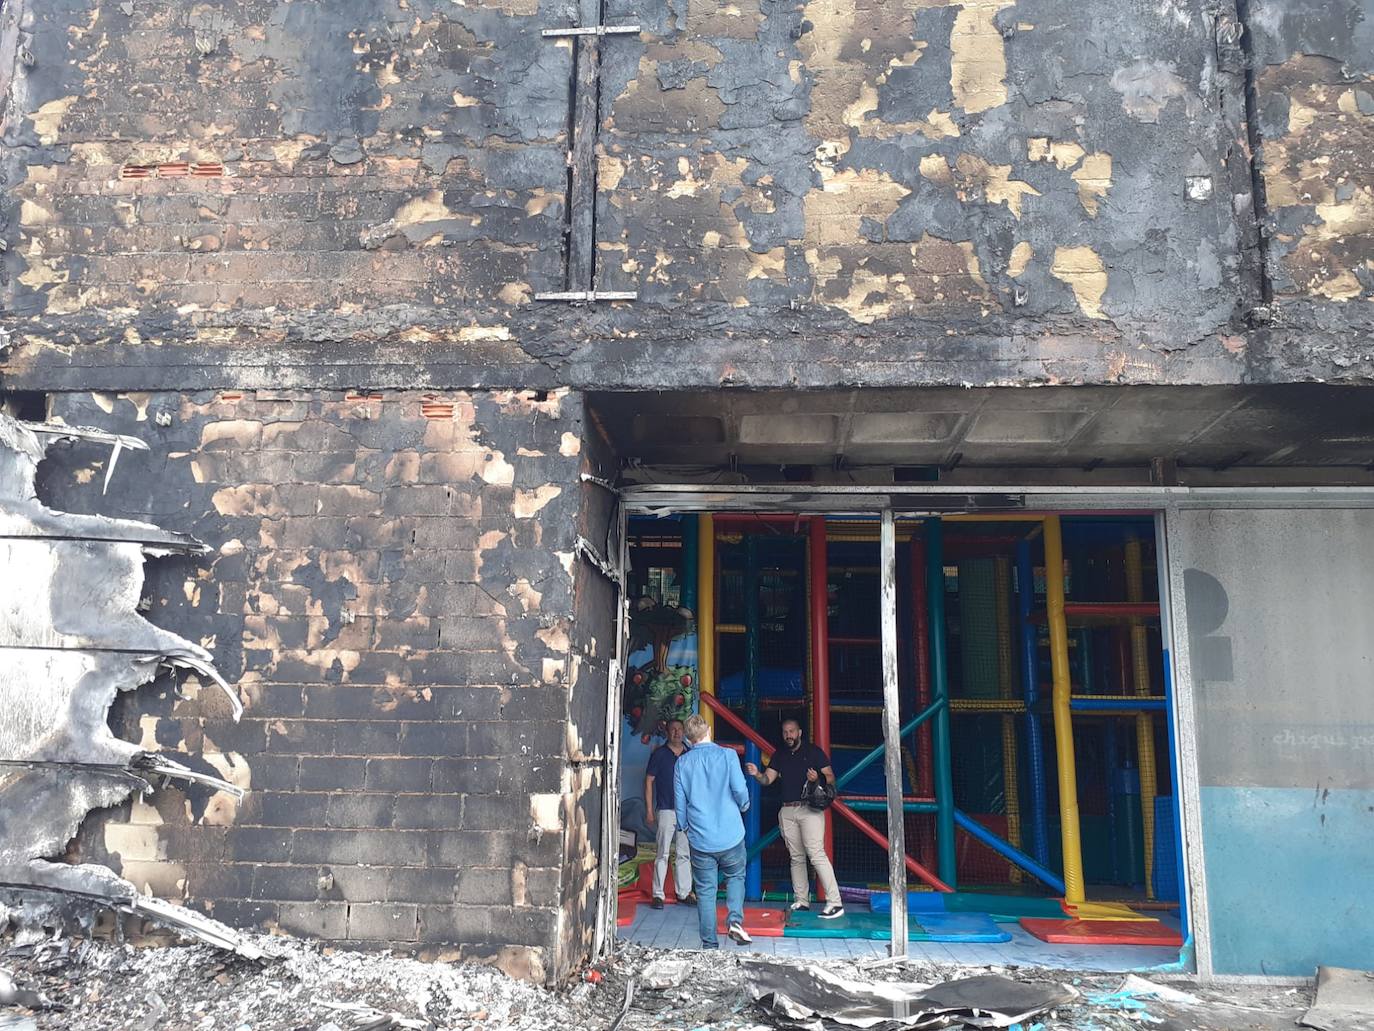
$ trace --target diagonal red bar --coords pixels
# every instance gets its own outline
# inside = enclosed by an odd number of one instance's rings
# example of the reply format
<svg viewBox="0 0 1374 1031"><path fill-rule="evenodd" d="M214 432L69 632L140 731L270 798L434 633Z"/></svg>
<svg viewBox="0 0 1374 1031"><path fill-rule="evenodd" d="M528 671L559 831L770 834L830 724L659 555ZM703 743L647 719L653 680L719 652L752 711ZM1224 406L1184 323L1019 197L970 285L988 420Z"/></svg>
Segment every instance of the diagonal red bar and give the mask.
<svg viewBox="0 0 1374 1031"><path fill-rule="evenodd" d="M704 692L699 696L702 702L710 707L715 714L760 748L765 755L771 756L775 749L770 743L715 697ZM841 801L834 801L831 808L886 851L890 848L889 839ZM904 864L912 874L934 889L943 892L952 892L951 888L925 867L907 855Z"/></svg>

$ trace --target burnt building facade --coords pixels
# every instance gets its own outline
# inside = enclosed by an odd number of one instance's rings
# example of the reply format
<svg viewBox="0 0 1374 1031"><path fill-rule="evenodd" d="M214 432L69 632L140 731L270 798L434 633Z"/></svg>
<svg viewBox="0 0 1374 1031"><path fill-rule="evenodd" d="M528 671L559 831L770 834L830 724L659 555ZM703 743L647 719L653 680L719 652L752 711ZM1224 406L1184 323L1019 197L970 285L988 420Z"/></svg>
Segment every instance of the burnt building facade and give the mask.
<svg viewBox="0 0 1374 1031"><path fill-rule="evenodd" d="M562 979L608 938L606 911L617 603L616 485L628 464L675 467L681 480L757 481L788 465L811 481L892 483L894 467L957 483L1372 485L1374 330L1374 5L1367 0L1166 0L1162 2L554 0L190 3L6 0L0 13L2 391L19 423L93 428L148 444L113 461L106 441L50 448L35 485L45 512L146 521L205 547L152 561L134 591L145 619L204 650L243 706L240 719L206 673L162 673L113 704L119 737L237 786L242 799L205 785L116 803L81 824L67 857L107 866L140 889L237 925L483 958L533 979ZM49 646L97 652L123 645L73 632ZM52 590L99 593L81 569ZM19 796L14 773L0 780L0 813ZM0 693L40 689L11 672Z"/></svg>

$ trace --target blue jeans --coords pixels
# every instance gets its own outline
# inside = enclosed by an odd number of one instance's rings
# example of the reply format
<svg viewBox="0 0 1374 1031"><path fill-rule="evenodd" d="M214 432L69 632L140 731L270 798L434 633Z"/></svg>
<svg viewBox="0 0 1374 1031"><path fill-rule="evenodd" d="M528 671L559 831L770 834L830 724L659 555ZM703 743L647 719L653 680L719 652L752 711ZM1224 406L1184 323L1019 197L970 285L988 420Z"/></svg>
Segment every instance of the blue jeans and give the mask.
<svg viewBox="0 0 1374 1031"><path fill-rule="evenodd" d="M707 852L691 848L691 862L694 890L696 894L701 942L704 948L718 948L717 919L717 887L719 874L724 876L726 889L727 925L743 923L743 912L747 858L745 845L742 839L736 846L719 852Z"/></svg>

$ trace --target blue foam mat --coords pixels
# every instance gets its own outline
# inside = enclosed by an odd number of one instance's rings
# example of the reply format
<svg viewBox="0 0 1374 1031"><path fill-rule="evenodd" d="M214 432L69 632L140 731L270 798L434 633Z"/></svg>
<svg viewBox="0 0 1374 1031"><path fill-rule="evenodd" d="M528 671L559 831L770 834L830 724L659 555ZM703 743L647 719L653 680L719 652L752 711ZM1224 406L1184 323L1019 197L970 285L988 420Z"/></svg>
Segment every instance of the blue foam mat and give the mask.
<svg viewBox="0 0 1374 1031"><path fill-rule="evenodd" d="M945 893L939 892L908 892L908 912L925 914L946 912ZM869 896L870 909L876 913L889 913L891 909L891 892L875 892Z"/></svg>
<svg viewBox="0 0 1374 1031"><path fill-rule="evenodd" d="M1012 936L985 914L965 913L923 912L913 914L909 921L908 940L950 943L997 943L1010 941ZM864 938L872 940L891 940L890 924L885 915L855 910L836 920L824 921L814 912L793 913L783 931L785 937L849 938Z"/></svg>

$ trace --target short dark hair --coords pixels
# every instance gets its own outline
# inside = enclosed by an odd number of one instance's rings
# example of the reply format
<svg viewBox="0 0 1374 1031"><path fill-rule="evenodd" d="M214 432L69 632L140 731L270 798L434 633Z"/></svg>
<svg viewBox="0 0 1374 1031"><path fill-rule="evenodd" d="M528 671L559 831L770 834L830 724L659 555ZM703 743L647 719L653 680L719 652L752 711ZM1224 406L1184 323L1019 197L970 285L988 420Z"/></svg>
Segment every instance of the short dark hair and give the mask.
<svg viewBox="0 0 1374 1031"><path fill-rule="evenodd" d="M669 726L675 723L685 725L685 721L681 718L671 718L666 721L665 726Z"/></svg>
<svg viewBox="0 0 1374 1031"><path fill-rule="evenodd" d="M796 725L799 731L805 730L799 718L792 716L786 716L781 721L781 725L785 726L788 723L792 723Z"/></svg>

